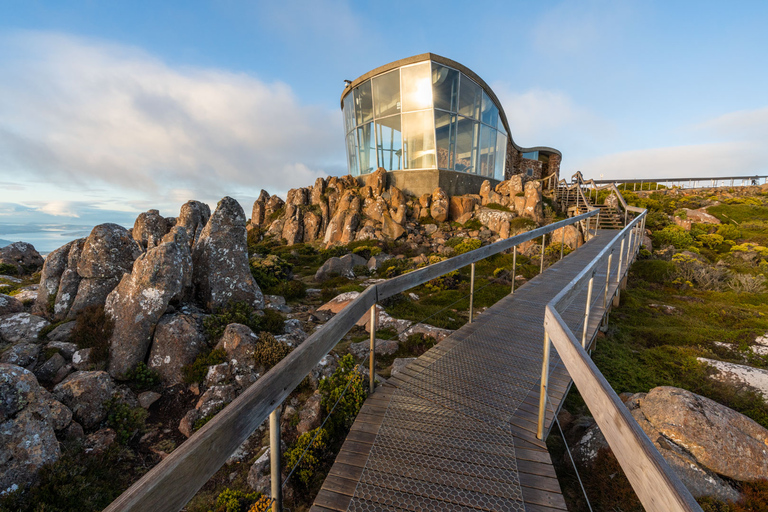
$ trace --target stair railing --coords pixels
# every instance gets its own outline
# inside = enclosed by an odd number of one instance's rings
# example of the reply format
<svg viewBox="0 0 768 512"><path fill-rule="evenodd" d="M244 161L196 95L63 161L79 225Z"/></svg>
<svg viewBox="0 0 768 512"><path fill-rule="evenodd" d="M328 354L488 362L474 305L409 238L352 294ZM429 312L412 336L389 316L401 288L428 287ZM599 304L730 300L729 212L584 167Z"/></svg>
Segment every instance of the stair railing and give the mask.
<svg viewBox="0 0 768 512"><path fill-rule="evenodd" d="M282 510L280 490L279 415L283 402L305 377L336 345L359 320L364 315L371 313L373 318L377 303L387 298L469 265L474 269L475 263L493 255L512 249L516 257L518 245L542 237L542 269L544 250L544 237L566 226L586 221L599 213L594 210L529 231L370 286L275 366L260 378L200 429L123 493L104 510L108 512L168 512L179 511L226 461L235 450L269 417L270 423L272 474L272 505L274 511ZM375 338L375 326L371 325L372 345ZM375 351L370 351L372 369ZM512 263L514 276L516 263ZM474 278L470 286L474 290Z"/></svg>

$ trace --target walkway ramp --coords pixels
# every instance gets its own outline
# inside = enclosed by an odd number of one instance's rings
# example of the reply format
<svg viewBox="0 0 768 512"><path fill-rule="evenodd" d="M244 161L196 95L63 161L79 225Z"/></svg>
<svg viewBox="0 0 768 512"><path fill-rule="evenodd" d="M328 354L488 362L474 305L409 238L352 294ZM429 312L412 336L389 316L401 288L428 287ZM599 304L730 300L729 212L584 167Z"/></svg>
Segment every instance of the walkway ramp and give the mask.
<svg viewBox="0 0 768 512"><path fill-rule="evenodd" d="M544 331L543 324L545 306L617 235L615 230L602 230L586 244L502 300L410 364L403 372L392 378L367 399L313 505L311 511L438 511L471 510L504 511L562 511L567 509L545 443L536 438L536 431ZM554 351L551 357L546 433L572 382ZM573 332L582 332L586 291L562 314ZM602 293L593 298L590 334L597 328L603 303ZM605 269L595 276L596 282L605 281Z"/></svg>

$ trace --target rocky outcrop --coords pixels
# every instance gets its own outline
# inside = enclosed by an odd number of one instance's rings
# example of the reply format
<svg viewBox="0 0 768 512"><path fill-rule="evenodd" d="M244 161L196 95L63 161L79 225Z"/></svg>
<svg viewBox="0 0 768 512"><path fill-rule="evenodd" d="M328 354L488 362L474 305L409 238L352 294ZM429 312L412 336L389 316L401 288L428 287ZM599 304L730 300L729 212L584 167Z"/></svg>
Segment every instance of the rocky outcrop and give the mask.
<svg viewBox="0 0 768 512"><path fill-rule="evenodd" d="M760 392L763 396L768 397L768 370L722 361L715 360L699 357L698 361L705 363L714 370L710 378L727 383L738 389L748 388Z"/></svg>
<svg viewBox="0 0 768 512"><path fill-rule="evenodd" d="M544 220L542 201L542 186L540 181L532 181L525 184L525 205L523 210L520 214L532 219L538 224L542 224Z"/></svg>
<svg viewBox="0 0 768 512"><path fill-rule="evenodd" d="M72 421L72 412L41 387L32 373L17 366L0 363L0 494L25 487L33 482L38 471L42 466L55 462L62 455L55 432L65 429Z"/></svg>
<svg viewBox="0 0 768 512"><path fill-rule="evenodd" d="M55 321L60 321L66 318L75 300L81 279L77 271L78 262L84 246L86 238L81 238L71 243L67 258L67 264L65 270L62 272L54 302L54 306L52 314Z"/></svg>
<svg viewBox="0 0 768 512"><path fill-rule="evenodd" d="M674 222L685 229L689 231L694 223L705 224L721 224L720 220L707 212L706 208L694 209L682 208L681 210L682 214L674 216Z"/></svg>
<svg viewBox="0 0 768 512"><path fill-rule="evenodd" d="M239 374L243 375L251 373L254 363L254 351L259 339L250 328L244 325L234 323L227 326L221 339L215 348L222 349L226 352L230 371L235 374Z"/></svg>
<svg viewBox="0 0 768 512"><path fill-rule="evenodd" d="M448 219L449 209L449 199L447 194L439 187L433 192L431 199L430 214L433 219L438 222L443 222Z"/></svg>
<svg viewBox="0 0 768 512"><path fill-rule="evenodd" d="M0 318L0 340L4 340L11 343L17 343L23 341L37 341L38 334L42 329L51 324L42 317L23 312L4 315Z"/></svg>
<svg viewBox="0 0 768 512"><path fill-rule="evenodd" d="M68 243L52 252L46 257L41 273L40 285L37 297L33 311L37 314L47 314L54 312L49 310L49 304L55 299L63 273L67 267L69 251L74 241ZM2 311L2 304L0 304L0 311Z"/></svg>
<svg viewBox="0 0 768 512"><path fill-rule="evenodd" d="M210 209L207 204L194 200L190 200L181 207L179 216L175 226L183 227L188 236L190 249L196 244L199 239L202 232L210 217Z"/></svg>
<svg viewBox="0 0 768 512"><path fill-rule="evenodd" d="M135 261L131 273L124 275L120 283L107 297L105 310L115 322L110 344L109 373L118 379L145 359L150 346L155 327L173 299L181 299L190 288L192 275L192 260L188 247L188 241L184 227L175 227L172 239L150 249Z"/></svg>
<svg viewBox="0 0 768 512"><path fill-rule="evenodd" d="M75 419L86 429L96 428L107 416L106 401L111 398L114 390L113 384L108 373L103 371L77 371L69 376L54 388L53 392L56 398L71 409Z"/></svg>
<svg viewBox="0 0 768 512"><path fill-rule="evenodd" d="M33 245L25 242L15 242L0 249L0 265L10 265L15 267L17 275L23 275L32 274L41 269L44 263L42 256L36 251Z"/></svg>
<svg viewBox="0 0 768 512"><path fill-rule="evenodd" d="M166 386L183 383L184 379L182 369L185 365L193 363L195 359L207 346L207 338L204 332L203 323L203 315L198 312L182 312L163 315L156 325L151 350L148 361L148 366L158 372Z"/></svg>
<svg viewBox="0 0 768 512"><path fill-rule="evenodd" d="M6 315L14 313L18 313L23 311L24 307L21 301L11 296L3 294L0 294L0 317Z"/></svg>
<svg viewBox="0 0 768 512"><path fill-rule="evenodd" d="M197 300L211 310L215 310L233 302L245 302L256 308L263 309L263 297L262 292L250 273L247 250L246 220L242 207L233 198L225 197L218 204L217 208L203 230L193 250L193 280Z"/></svg>
<svg viewBox="0 0 768 512"><path fill-rule="evenodd" d="M173 225L165 218L161 216L158 210L152 209L140 214L135 221L132 233L134 240L145 250L151 249L160 244L162 239L168 232Z"/></svg>
<svg viewBox="0 0 768 512"><path fill-rule="evenodd" d="M315 280L319 281L323 281L334 275L346 277L351 279L355 277L354 267L359 265L366 266L367 262L365 259L355 254L348 254L341 257L332 257L327 260L323 264L317 271L315 275Z"/></svg>

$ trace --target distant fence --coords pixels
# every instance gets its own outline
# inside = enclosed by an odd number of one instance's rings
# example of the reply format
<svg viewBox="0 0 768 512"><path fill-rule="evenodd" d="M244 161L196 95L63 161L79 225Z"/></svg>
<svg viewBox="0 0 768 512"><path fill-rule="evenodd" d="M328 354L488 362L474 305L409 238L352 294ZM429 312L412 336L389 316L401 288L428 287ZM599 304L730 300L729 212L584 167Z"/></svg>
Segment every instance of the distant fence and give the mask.
<svg viewBox="0 0 768 512"><path fill-rule="evenodd" d="M754 175L752 176L701 177L668 178L627 179L607 180L593 180L595 184L613 184L618 188L625 190L659 190L662 186L666 188L681 188L685 189L698 188L732 187L741 186L753 186L768 183L768 175Z"/></svg>

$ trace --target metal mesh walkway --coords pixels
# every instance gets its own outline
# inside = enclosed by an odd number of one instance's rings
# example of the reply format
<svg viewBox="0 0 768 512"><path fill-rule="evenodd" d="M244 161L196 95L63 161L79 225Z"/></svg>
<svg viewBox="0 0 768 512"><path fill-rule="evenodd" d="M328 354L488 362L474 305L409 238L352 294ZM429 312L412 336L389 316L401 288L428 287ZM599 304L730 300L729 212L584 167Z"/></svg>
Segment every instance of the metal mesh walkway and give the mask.
<svg viewBox="0 0 768 512"><path fill-rule="evenodd" d="M617 231L600 231L592 240L499 302L423 355L374 393L364 405L311 510L316 511L442 511L465 510L509 511L567 510L545 444L535 437L542 355L544 307L609 243ZM559 408L571 383L555 352L551 356L549 398ZM574 332L582 332L586 291L561 315ZM593 293L594 317L601 317L603 293ZM595 292L604 288L606 269L595 275ZM547 433L554 414L548 411L546 425Z"/></svg>

